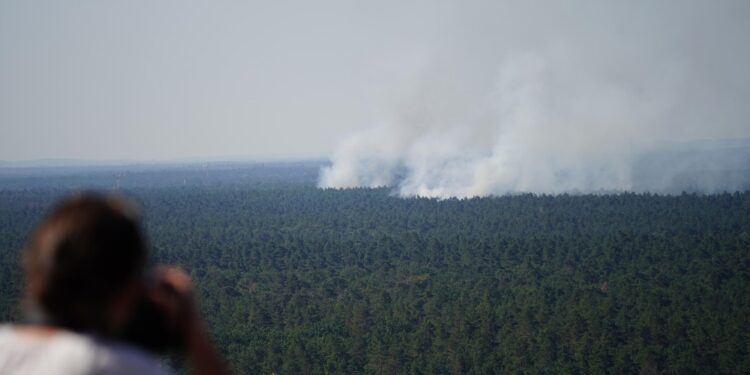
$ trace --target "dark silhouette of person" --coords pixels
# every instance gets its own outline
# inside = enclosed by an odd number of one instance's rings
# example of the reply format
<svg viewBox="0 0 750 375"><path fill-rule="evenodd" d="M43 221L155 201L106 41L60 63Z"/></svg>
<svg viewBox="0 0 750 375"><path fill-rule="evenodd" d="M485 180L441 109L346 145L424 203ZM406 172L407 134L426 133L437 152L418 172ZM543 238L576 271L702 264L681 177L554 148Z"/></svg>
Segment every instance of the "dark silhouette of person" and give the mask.
<svg viewBox="0 0 750 375"><path fill-rule="evenodd" d="M137 211L127 201L116 197L90 193L78 195L60 202L32 233L24 253L26 288L23 304L29 322L0 326L0 374L169 374L173 372L162 366L155 355L144 348L150 348L147 342L141 345L132 331L144 319L136 319L144 304L150 306L165 327L153 331L153 337L169 332L186 355L196 374L229 374L228 369L212 343L194 303L192 281L183 269L172 266L161 266L147 271L147 247L139 225ZM153 338L167 344L163 336Z"/></svg>

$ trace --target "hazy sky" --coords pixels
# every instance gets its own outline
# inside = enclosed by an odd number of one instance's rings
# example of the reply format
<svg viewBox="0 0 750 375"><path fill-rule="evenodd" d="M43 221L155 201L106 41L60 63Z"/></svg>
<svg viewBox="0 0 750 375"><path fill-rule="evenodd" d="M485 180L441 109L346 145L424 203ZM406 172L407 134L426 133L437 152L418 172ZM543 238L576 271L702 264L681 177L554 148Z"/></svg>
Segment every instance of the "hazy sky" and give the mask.
<svg viewBox="0 0 750 375"><path fill-rule="evenodd" d="M0 161L57 158L152 160L182 158L257 156L329 156L351 135L398 118L397 122L465 119L467 109L488 92L497 94L498 76L524 62L551 67L552 73L594 74L581 80L597 88L596 77L609 77L622 83L605 89L634 83L625 93L654 89L681 93L682 114L669 121L685 123L685 138L748 138L748 87L750 2L676 1L620 2L580 1L519 2L427 1L257 1L0 1ZM610 103L621 97L608 90L599 105L610 113L625 108ZM660 107L671 95L660 93L642 97ZM664 140L676 127L663 127L653 135ZM587 69L555 69L555 64L580 64ZM482 138L489 127L478 126L471 137ZM634 87L652 77L660 84ZM481 113L467 123L483 122ZM426 110L419 105L442 107ZM631 96L622 101L632 105Z"/></svg>
<svg viewBox="0 0 750 375"><path fill-rule="evenodd" d="M0 1L0 160L49 158L130 159L272 155L327 155L343 133L372 123L372 119L388 105L387 97L397 91L399 81L417 67L444 22L445 10L428 2L371 2L270 1L266 2L178 1L23 1Z"/></svg>

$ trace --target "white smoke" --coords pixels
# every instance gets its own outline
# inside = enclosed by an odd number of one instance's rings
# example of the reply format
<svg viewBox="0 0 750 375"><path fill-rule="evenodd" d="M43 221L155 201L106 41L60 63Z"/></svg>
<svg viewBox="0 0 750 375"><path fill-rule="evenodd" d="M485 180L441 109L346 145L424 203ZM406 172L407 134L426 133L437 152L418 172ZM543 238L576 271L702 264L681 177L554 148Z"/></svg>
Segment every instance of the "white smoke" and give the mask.
<svg viewBox="0 0 750 375"><path fill-rule="evenodd" d="M664 164L659 186L639 180L635 166L663 142L750 137L750 73L750 49L744 39L750 32L745 20L750 13L744 3L690 3L681 1L650 6L646 3L615 9L588 2L570 3L570 7L555 9L513 4L451 16L455 24L450 39L429 59L425 69L380 126L354 134L340 143L331 159L332 165L321 170L320 187L392 186L400 196L464 197L523 192L551 193L643 190L676 188L662 182L697 166L680 163ZM734 186L721 186L712 181L712 189L730 189ZM747 158L739 156L739 168ZM473 30L462 35L464 26ZM499 17L508 22L496 22Z"/></svg>

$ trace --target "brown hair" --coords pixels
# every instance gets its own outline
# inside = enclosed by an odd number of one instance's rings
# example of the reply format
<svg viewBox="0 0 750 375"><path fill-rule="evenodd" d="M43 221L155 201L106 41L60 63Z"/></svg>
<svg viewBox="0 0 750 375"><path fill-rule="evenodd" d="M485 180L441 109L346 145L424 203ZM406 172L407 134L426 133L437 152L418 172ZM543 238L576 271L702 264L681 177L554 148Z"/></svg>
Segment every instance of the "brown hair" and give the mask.
<svg viewBox="0 0 750 375"><path fill-rule="evenodd" d="M39 225L30 238L25 254L24 262L27 280L27 297L30 303L43 314L48 323L78 331L86 331L109 334L108 318L113 300L123 288L141 274L146 260L146 246L138 224L138 218L134 210L124 201L114 197L89 193L62 200Z"/></svg>

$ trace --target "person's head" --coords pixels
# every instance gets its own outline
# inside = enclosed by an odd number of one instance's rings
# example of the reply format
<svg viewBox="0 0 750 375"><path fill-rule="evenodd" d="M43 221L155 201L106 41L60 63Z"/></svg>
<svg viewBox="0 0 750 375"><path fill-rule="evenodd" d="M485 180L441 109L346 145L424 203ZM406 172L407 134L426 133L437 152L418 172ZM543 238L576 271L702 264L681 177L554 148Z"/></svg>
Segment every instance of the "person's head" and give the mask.
<svg viewBox="0 0 750 375"><path fill-rule="evenodd" d="M85 331L108 335L116 334L127 314L128 303L135 298L147 256L145 241L141 233L135 209L122 200L114 197L95 194L83 194L61 201L33 232L25 251L24 262L27 284L27 302L42 314L48 323L77 331Z"/></svg>

